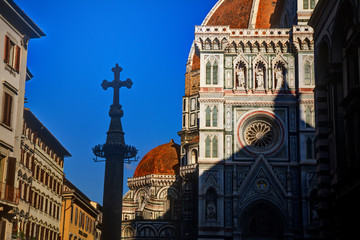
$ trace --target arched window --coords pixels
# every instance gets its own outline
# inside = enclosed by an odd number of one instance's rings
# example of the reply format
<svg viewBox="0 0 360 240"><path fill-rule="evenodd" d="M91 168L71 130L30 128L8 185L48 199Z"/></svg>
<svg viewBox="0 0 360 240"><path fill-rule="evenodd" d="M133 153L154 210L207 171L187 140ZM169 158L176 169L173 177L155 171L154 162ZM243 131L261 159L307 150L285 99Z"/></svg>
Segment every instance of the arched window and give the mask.
<svg viewBox="0 0 360 240"><path fill-rule="evenodd" d="M218 141L216 137L214 137L212 141L212 156L213 158L217 158L218 156Z"/></svg>
<svg viewBox="0 0 360 240"><path fill-rule="evenodd" d="M210 107L207 107L205 113L206 111L205 115L206 114L205 118L206 122L206 127L210 127L211 125L211 112Z"/></svg>
<svg viewBox="0 0 360 240"><path fill-rule="evenodd" d="M218 112L217 107L214 107L212 111L212 125L213 127L217 127L218 117Z"/></svg>
<svg viewBox="0 0 360 240"><path fill-rule="evenodd" d="M216 61L213 65L213 84L218 84L218 65Z"/></svg>
<svg viewBox="0 0 360 240"><path fill-rule="evenodd" d="M209 61L206 66L206 84L211 84L211 64Z"/></svg>
<svg viewBox="0 0 360 240"><path fill-rule="evenodd" d="M205 156L206 158L210 158L211 156L211 140L209 136L208 136L205 141Z"/></svg>

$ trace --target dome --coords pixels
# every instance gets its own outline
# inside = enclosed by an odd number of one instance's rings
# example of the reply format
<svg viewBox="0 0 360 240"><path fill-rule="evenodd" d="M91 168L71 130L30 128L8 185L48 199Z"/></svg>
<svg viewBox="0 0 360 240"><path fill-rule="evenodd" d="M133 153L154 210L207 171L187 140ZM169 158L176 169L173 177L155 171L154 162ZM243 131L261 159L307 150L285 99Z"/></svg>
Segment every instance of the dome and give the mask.
<svg viewBox="0 0 360 240"><path fill-rule="evenodd" d="M133 177L135 178L151 174L168 175L173 175L177 174L179 170L180 150L180 145L176 144L171 139L170 143L164 144L157 147L148 152L139 163L136 169Z"/></svg>
<svg viewBox="0 0 360 240"><path fill-rule="evenodd" d="M273 27L276 27L280 16L276 13L281 13L284 1L280 0L219 0L218 2L209 13L205 19L202 25L228 25L232 28L252 28L265 29Z"/></svg>

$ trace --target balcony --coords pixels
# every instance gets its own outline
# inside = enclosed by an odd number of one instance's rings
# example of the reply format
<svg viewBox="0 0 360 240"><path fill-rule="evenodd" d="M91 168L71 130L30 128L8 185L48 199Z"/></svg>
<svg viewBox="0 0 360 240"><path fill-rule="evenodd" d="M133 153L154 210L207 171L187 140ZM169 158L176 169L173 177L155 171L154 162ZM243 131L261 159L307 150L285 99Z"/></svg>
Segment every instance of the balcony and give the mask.
<svg viewBox="0 0 360 240"><path fill-rule="evenodd" d="M17 205L19 202L19 189L6 184L7 183L0 182L0 201L4 201L12 203Z"/></svg>

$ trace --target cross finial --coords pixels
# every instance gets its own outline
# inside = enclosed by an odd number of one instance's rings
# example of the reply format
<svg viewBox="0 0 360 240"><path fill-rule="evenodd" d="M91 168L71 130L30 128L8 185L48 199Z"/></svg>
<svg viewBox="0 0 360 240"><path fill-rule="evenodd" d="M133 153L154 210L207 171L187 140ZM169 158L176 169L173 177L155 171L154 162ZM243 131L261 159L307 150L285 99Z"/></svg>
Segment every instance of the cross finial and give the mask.
<svg viewBox="0 0 360 240"><path fill-rule="evenodd" d="M122 68L116 63L115 67L111 68L114 73L114 80L111 82L106 81L108 80L104 80L101 85L104 90L107 90L108 87L112 87L114 88L114 92L113 105L119 105L119 89L122 87L126 87L129 89L130 89L133 83L129 78L125 81L121 81L120 78L120 73L122 70Z"/></svg>

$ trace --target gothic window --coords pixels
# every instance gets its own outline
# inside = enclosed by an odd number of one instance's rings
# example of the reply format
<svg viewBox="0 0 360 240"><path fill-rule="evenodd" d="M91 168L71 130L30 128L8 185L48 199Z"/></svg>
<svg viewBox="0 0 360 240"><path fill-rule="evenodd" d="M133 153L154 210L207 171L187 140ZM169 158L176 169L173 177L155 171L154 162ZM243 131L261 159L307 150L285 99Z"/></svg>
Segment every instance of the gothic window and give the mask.
<svg viewBox="0 0 360 240"><path fill-rule="evenodd" d="M217 216L217 195L216 190L212 187L211 187L206 191L205 198L205 208L206 206L205 213L205 219L208 220L215 220L216 222Z"/></svg>
<svg viewBox="0 0 360 240"><path fill-rule="evenodd" d="M214 107L212 111L212 125L213 127L217 127L218 113L217 107Z"/></svg>
<svg viewBox="0 0 360 240"><path fill-rule="evenodd" d="M218 84L218 65L216 61L213 65L213 82L214 86L216 84Z"/></svg>
<svg viewBox="0 0 360 240"><path fill-rule="evenodd" d="M211 140L209 136L208 136L205 141L205 156L206 158L210 158L211 156Z"/></svg>
<svg viewBox="0 0 360 240"><path fill-rule="evenodd" d="M218 156L218 141L216 137L215 136L212 140L212 156L213 158L217 158Z"/></svg>
<svg viewBox="0 0 360 240"><path fill-rule="evenodd" d="M211 64L209 61L206 66L206 84L211 84Z"/></svg>
<svg viewBox="0 0 360 240"><path fill-rule="evenodd" d="M316 0L303 0L303 9L314 9L316 4Z"/></svg>
<svg viewBox="0 0 360 240"><path fill-rule="evenodd" d="M205 141L205 157L208 158L212 158L210 157L217 158L218 156L218 139L216 137L210 138L212 137L208 136Z"/></svg>
<svg viewBox="0 0 360 240"><path fill-rule="evenodd" d="M211 109L211 108L212 107L208 106L205 111L205 126L208 127L217 127L218 125L218 110L216 106Z"/></svg>
<svg viewBox="0 0 360 240"><path fill-rule="evenodd" d="M204 114L206 114L205 119L206 117L206 127L210 127L211 125L211 112L210 107L207 107L206 109L206 113Z"/></svg>
<svg viewBox="0 0 360 240"><path fill-rule="evenodd" d="M314 146L312 137L307 137L306 140L306 159L314 159Z"/></svg>

